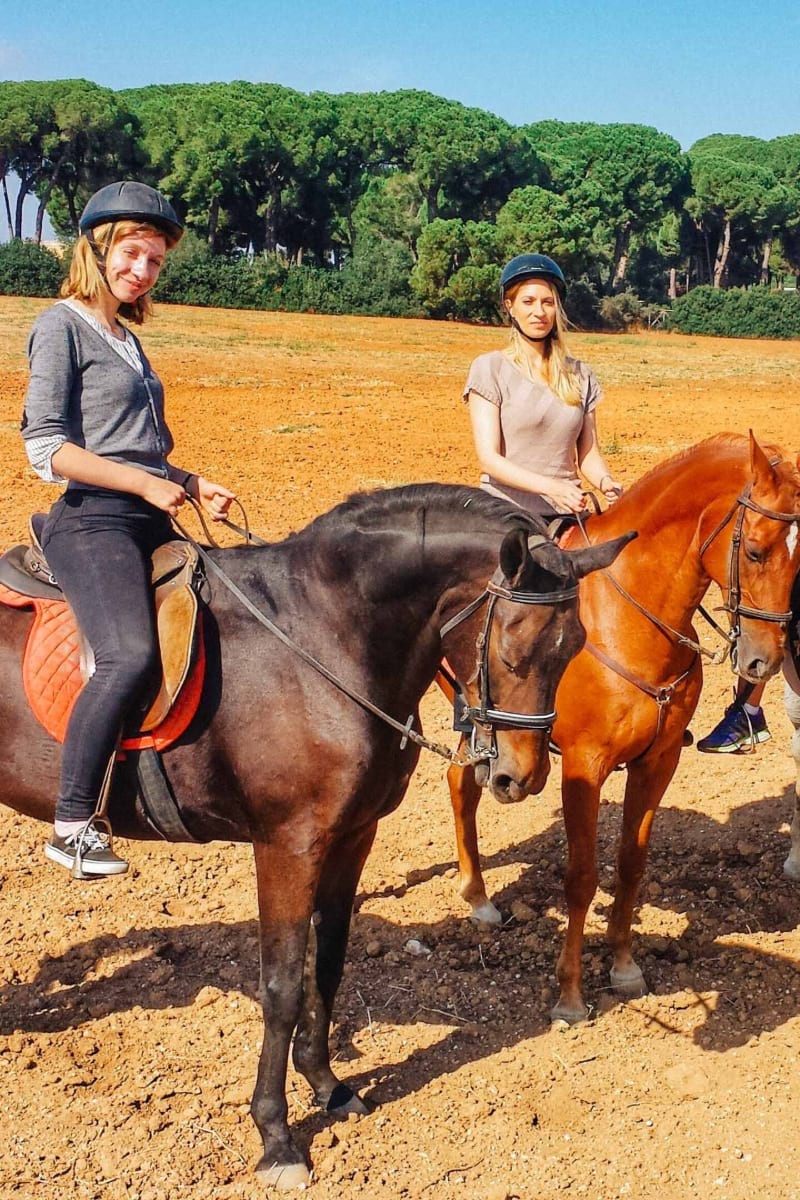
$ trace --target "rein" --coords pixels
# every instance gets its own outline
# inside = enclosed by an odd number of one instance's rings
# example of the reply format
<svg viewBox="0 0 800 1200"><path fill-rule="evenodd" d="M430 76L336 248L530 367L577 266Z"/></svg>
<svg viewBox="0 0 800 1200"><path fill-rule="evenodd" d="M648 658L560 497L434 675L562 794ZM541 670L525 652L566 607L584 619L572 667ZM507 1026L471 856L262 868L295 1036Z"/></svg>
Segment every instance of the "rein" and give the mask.
<svg viewBox="0 0 800 1200"><path fill-rule="evenodd" d="M688 669L670 683L656 688L635 675L587 640L585 648L599 661L655 700L659 708L659 724L665 707L672 701L675 689L688 677L702 655L716 665L721 664L732 650L741 633L740 616L776 623L788 623L793 615L791 611L781 612L753 608L741 604L740 569L741 540L745 510L749 509L769 518L787 523L800 523L800 514L785 513L765 508L750 498L752 483L748 483L722 520L702 544L699 551L700 562L708 548L737 513L737 518L731 541L728 566L727 601L722 607L731 616L731 629L727 634L700 604L697 609L705 619L727 643L722 650L713 652L670 626L648 610L625 589L606 568L601 573L613 585L620 595L677 645L682 645L694 651L694 657ZM590 543L580 515L577 522L588 545Z"/></svg>
<svg viewBox="0 0 800 1200"><path fill-rule="evenodd" d="M404 749L409 740L459 766L468 766L497 756L494 745L484 748L477 746L474 735L466 757L462 758L448 747L432 741L413 728L414 714L410 714L404 725L354 690L290 637L259 609L207 552L173 517L172 521L179 533L196 549L203 564L250 613L284 645L349 698L401 734L400 750ZM489 599L486 618L476 641L481 681L480 706L466 710L493 730L496 725L533 729L551 729L557 714L518 714L490 708L488 682L488 645L495 602L500 598L527 604L549 604L576 598L578 594L578 586L551 593L534 593L505 588L489 580L483 592L440 629L441 638L472 615ZM250 533L245 514L245 528L241 529L227 520L220 522L243 536L247 542L265 545L270 544ZM206 535L215 548L220 548L211 535L199 505L189 497ZM237 500L240 509L244 513L242 504Z"/></svg>

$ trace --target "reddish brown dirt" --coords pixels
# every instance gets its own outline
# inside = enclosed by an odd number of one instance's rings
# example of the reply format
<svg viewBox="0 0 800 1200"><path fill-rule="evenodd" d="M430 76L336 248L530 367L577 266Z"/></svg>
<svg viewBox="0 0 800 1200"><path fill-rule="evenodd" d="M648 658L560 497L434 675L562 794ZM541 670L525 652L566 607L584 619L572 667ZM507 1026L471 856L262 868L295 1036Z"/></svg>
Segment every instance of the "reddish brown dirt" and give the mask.
<svg viewBox="0 0 800 1200"><path fill-rule="evenodd" d="M686 750L659 817L637 926L638 952L653 992L641 1001L617 1005L609 994L602 934L612 880L622 774L609 781L600 832L601 887L590 923L585 968L595 1019L563 1034L548 1031L555 955L564 920L557 764L543 796L508 809L486 800L480 814L487 880L508 921L498 933L473 928L454 889L453 838L443 768L426 755L399 811L385 820L362 880L334 1038L341 1073L377 1102L373 1115L338 1124L312 1110L305 1082L289 1073L290 1118L314 1161L314 1197L550 1200L554 1196L792 1200L798 1197L797 1114L800 1103L800 894L783 877L793 779L780 683L773 683L764 702L775 737L752 757L714 759ZM75 884L42 858L43 828L4 809L0 962L0 1196L126 1200L260 1196L252 1171L260 1145L247 1111L260 1043L253 874L248 848L128 845L133 870L114 883ZM475 468L459 391L471 357L502 342L501 333L455 324L163 309L144 339L166 382L180 462L232 483L246 502L254 529L280 537L358 488L428 479L473 480ZM800 345L654 336L576 337L574 342L605 383L601 436L616 474L629 482L658 460L714 431L753 428L761 439L799 445L794 389ZM0 307L5 336L0 347L0 536L4 545L22 538L26 515L52 496L27 468L16 432L25 384L24 337L39 302L5 300ZM694 730L704 733L719 715L732 683L727 667L710 668ZM449 737L444 702L433 693L423 702L427 731L441 741ZM411 937L424 942L431 955L414 957L403 948Z"/></svg>

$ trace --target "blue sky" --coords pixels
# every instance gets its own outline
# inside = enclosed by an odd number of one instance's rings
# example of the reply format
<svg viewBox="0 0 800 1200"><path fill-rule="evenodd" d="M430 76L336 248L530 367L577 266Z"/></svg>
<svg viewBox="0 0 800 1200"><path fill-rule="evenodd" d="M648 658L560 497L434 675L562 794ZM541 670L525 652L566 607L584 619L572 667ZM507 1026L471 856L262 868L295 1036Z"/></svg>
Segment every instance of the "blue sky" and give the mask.
<svg viewBox="0 0 800 1200"><path fill-rule="evenodd" d="M766 138L800 131L800 92L797 51L800 40L800 6L796 0L627 0L541 0L534 4L492 4L485 0L235 0L139 0L134 4L99 7L73 0L40 0L35 4L5 5L0 28L0 79L86 78L114 89L157 83L245 80L275 82L304 91L369 91L418 88L492 112L517 125L547 118L647 124L675 137L685 149L702 136L717 132L748 134Z"/></svg>

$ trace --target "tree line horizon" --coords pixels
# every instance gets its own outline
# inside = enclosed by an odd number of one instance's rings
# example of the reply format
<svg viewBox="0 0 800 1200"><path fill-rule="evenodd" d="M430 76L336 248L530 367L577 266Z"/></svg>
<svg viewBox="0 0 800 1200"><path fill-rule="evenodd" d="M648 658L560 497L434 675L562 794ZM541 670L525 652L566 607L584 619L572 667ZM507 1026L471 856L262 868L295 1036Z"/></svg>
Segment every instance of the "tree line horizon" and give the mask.
<svg viewBox="0 0 800 1200"><path fill-rule="evenodd" d="M495 319L499 266L517 253L538 250L549 254L598 301L630 292L645 303L662 304L696 287L795 286L800 269L800 133L767 140L735 134L710 134L684 152L674 138L649 126L544 120L517 127L488 112L425 92L305 93L272 83L168 84L115 91L82 79L41 82L0 82L0 176L9 239L22 239L22 208L27 196L39 203L34 241L40 242L45 210L60 240L74 241L81 208L94 190L117 178L139 178L165 192L187 224L185 255L208 262L272 261L279 279L298 268L330 274L345 272L386 294L401 293L427 315ZM7 181L13 172L20 182L13 205Z"/></svg>

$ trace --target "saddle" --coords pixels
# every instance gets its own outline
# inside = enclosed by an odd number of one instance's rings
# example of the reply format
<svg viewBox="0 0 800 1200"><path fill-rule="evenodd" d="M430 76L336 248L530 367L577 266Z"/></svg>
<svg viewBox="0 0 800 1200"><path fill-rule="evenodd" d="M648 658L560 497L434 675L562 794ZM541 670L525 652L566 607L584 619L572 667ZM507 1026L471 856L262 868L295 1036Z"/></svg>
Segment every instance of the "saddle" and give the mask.
<svg viewBox="0 0 800 1200"><path fill-rule="evenodd" d="M30 519L30 546L19 545L0 555L0 604L34 610L34 619L23 654L22 671L26 696L37 719L56 740L63 741L72 705L95 667L91 648L82 635L49 567L40 544L40 533L45 517L39 513ZM195 713L202 690L205 662L197 586L199 577L198 553L193 544L177 539L157 548L152 557L152 577L163 678L157 695L140 724L138 735L124 738L121 749L165 749L183 733Z"/></svg>

